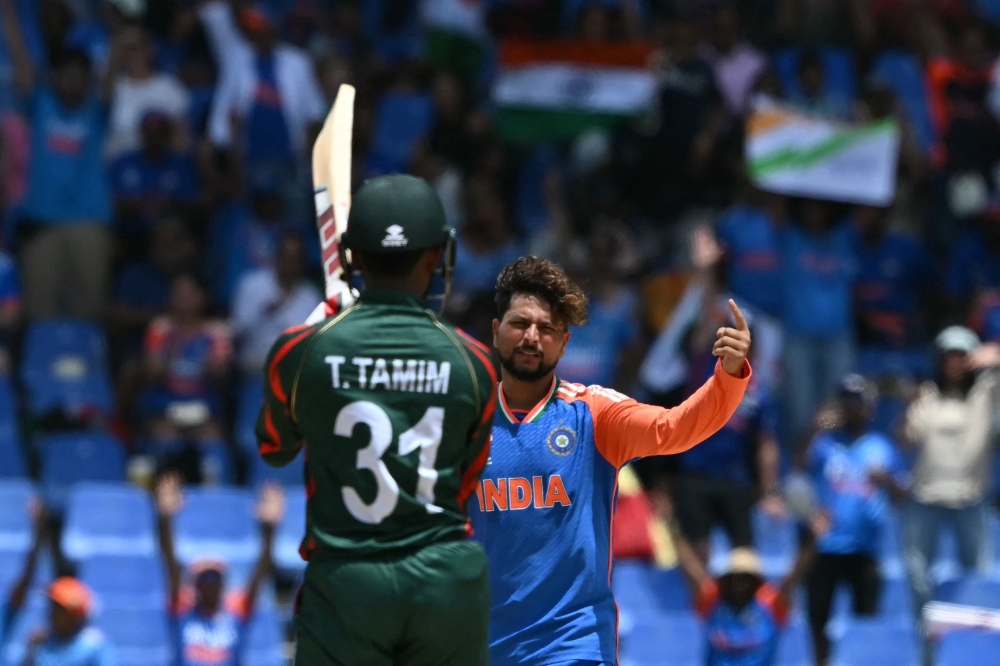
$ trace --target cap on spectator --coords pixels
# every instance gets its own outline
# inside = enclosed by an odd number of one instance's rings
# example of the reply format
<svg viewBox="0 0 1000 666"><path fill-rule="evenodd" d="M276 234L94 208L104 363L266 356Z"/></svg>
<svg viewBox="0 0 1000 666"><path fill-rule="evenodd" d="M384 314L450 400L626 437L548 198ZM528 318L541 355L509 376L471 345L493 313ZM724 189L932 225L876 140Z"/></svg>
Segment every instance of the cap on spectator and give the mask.
<svg viewBox="0 0 1000 666"><path fill-rule="evenodd" d="M762 565L758 556L753 549L745 547L739 547L731 550L728 559L727 565L723 576L734 575L750 575L758 578L763 579Z"/></svg>
<svg viewBox="0 0 1000 666"><path fill-rule="evenodd" d="M196 578L210 572L220 575L225 575L228 569L227 565L223 560L216 558L201 558L192 562L189 568L191 575Z"/></svg>
<svg viewBox="0 0 1000 666"><path fill-rule="evenodd" d="M853 373L844 377L841 383L840 392L842 397L851 396L859 398L867 405L874 405L877 398L877 391L873 383L868 380L860 374Z"/></svg>
<svg viewBox="0 0 1000 666"><path fill-rule="evenodd" d="M968 354L974 352L980 345L980 341L977 335L971 330L962 326L949 326L940 332L935 340L935 348L941 353L956 351Z"/></svg>
<svg viewBox="0 0 1000 666"><path fill-rule="evenodd" d="M245 28L252 31L264 31L277 29L278 19L274 12L265 3L257 2L241 10L240 15L240 20Z"/></svg>
<svg viewBox="0 0 1000 666"><path fill-rule="evenodd" d="M71 613L81 618L87 617L91 611L92 595L87 586L77 579L72 577L59 577L49 586L48 595L51 600Z"/></svg>

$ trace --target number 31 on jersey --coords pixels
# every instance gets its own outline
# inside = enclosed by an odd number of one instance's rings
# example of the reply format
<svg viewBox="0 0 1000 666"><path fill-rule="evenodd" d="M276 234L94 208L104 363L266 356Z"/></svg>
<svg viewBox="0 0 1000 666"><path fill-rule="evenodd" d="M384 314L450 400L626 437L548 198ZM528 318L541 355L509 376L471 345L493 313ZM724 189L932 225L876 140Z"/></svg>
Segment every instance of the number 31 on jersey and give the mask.
<svg viewBox="0 0 1000 666"><path fill-rule="evenodd" d="M365 502L354 488L342 487L342 495L346 507L357 520L369 524L379 524L395 510L399 497L399 486L381 459L392 444L393 432L390 418L379 405L368 401L356 401L344 407L337 416L334 427L334 435L350 438L356 425L365 423L371 432L369 444L357 452L356 468L372 471L378 486L375 498L370 504ZM425 505L428 513L438 513L443 510L434 504L434 489L438 476L435 464L442 437L445 409L440 407L429 407L419 422L398 437L399 455L404 456L419 449L418 480L415 497Z"/></svg>

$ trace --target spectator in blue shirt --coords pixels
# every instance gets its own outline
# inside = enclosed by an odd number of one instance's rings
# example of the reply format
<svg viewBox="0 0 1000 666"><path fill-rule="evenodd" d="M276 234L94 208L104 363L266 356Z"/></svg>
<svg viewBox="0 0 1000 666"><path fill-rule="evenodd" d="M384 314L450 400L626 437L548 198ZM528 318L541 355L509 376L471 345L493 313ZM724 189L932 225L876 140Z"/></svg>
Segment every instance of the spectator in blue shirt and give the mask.
<svg viewBox="0 0 1000 666"><path fill-rule="evenodd" d="M24 666L47 666L51 664L62 666L113 666L116 662L113 651L108 641L99 630L89 625L92 603L92 593L83 583L73 577L60 577L50 584L47 591L50 604L48 627L37 627L30 636ZM49 517L39 501L33 499L29 506L33 527L33 537L24 565L7 598L0 633L9 627L23 607L34 579L41 551L50 538Z"/></svg>
<svg viewBox="0 0 1000 666"><path fill-rule="evenodd" d="M20 283L18 277L17 267L13 259L6 253L0 250L0 375L6 374L9 369L9 359L8 347L11 335L15 332L20 320L22 305Z"/></svg>
<svg viewBox="0 0 1000 666"><path fill-rule="evenodd" d="M52 62L52 76L47 80L35 71L24 42L17 13L11 0L0 3L0 22L14 66L17 86L25 98L31 121L31 160L25 197L21 209L21 225L17 240L21 246L26 310L29 318L43 318L66 314L82 318L99 318L103 312L110 273L112 239L108 229L111 213L109 189L102 160L107 111L108 81L97 90L92 84L90 59L81 51L65 50Z"/></svg>
<svg viewBox="0 0 1000 666"><path fill-rule="evenodd" d="M708 562L711 528L721 524L734 548L747 548L753 545L751 514L752 507L761 499L761 508L770 515L783 516L784 508L778 494L779 450L777 439L777 406L769 388L754 377L734 415L723 428L697 446L677 456L676 463L679 470L673 488L678 521L682 531L703 563ZM693 325L686 344L691 369L684 397L691 395L714 372L715 358L700 350L705 342L714 340L720 327L731 325L731 316L720 298L714 298L703 304L701 317Z"/></svg>
<svg viewBox="0 0 1000 666"><path fill-rule="evenodd" d="M864 374L873 375L901 373L911 376L920 376L927 372L927 355L921 338L925 325L923 308L928 301L937 271L930 254L920 242L913 238L887 229L887 210L873 207L861 207L856 212L854 220L858 235L857 257L858 275L854 287L854 302L859 350L859 367Z"/></svg>
<svg viewBox="0 0 1000 666"><path fill-rule="evenodd" d="M718 221L717 234L724 253L726 282L727 288L734 296L751 305L756 312L775 317L780 316L782 309L781 230L771 211L757 200L768 197L774 200L776 196L754 191L747 200L738 202L722 214Z"/></svg>
<svg viewBox="0 0 1000 666"><path fill-rule="evenodd" d="M987 209L976 225L964 235L952 246L945 278L946 286L956 311L964 315L970 303L980 290L991 289L1000 289L1000 203L994 202Z"/></svg>
<svg viewBox="0 0 1000 666"><path fill-rule="evenodd" d="M195 202L199 192L198 178L194 161L191 156L177 153L171 150L175 128L168 115L154 110L143 117L140 128L142 144L140 149L123 154L111 165L111 179L115 200L115 209L120 230L127 236L145 239L154 220L170 209L184 209Z"/></svg>
<svg viewBox="0 0 1000 666"><path fill-rule="evenodd" d="M902 459L894 444L885 436L870 429L876 398L874 386L858 374L846 376L840 387L840 411L821 411L816 420L816 433L804 455L804 467L812 478L816 497L816 506L810 519L812 529L817 535L818 558L807 583L808 613L817 664L826 664L830 646L825 631L836 589L842 583L848 585L852 593L854 614L864 616L873 615L877 610L881 580L877 555L878 544L892 503L906 498L906 475Z"/></svg>
<svg viewBox="0 0 1000 666"><path fill-rule="evenodd" d="M705 624L707 644L703 663L707 666L771 666L775 663L781 635L790 622L795 589L808 572L815 556L813 535L808 532L789 574L776 585L765 580L759 556L748 547L735 548L730 552L725 572L717 578L713 577L676 525L670 522L670 532L677 554L678 563L692 592L695 611Z"/></svg>
<svg viewBox="0 0 1000 666"><path fill-rule="evenodd" d="M285 510L284 494L278 485L267 485L262 488L256 514L261 526L261 543L260 554L245 590L227 592L225 576L227 567L223 561L205 559L194 562L190 567L191 583L184 586L182 566L176 556L173 533L173 518L184 503L180 479L177 475L166 475L157 482L156 497L161 552L167 571L169 587L169 611L175 633L178 666L234 666L241 663L247 628L254 611L259 591L271 572L273 538L276 525L283 519Z"/></svg>
<svg viewBox="0 0 1000 666"><path fill-rule="evenodd" d="M587 326L571 327L573 344L568 346L560 363L560 378L570 382L627 389L634 374L631 370L642 356L639 352L640 330L638 319L638 296L635 290L621 279L614 263L620 252L620 243L612 228L598 229L591 238L587 256L574 272L583 274L581 282L586 285L589 304Z"/></svg>
<svg viewBox="0 0 1000 666"><path fill-rule="evenodd" d="M852 293L856 272L855 237L848 221L837 221L837 208L826 202L805 200L798 202L797 221L785 228L782 234L783 323L785 327L784 364L785 417L789 442L798 443L807 429L810 416L854 365Z"/></svg>

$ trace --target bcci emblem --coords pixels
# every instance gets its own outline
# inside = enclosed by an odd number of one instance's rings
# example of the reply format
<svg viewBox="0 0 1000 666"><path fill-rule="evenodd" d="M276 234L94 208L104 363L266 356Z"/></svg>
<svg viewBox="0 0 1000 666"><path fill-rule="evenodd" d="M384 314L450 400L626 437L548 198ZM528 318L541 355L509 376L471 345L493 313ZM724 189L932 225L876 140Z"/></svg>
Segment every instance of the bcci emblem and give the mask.
<svg viewBox="0 0 1000 666"><path fill-rule="evenodd" d="M577 435L573 430L565 426L559 426L549 433L547 440L547 445L551 452L559 456L567 456L573 452L577 444Z"/></svg>

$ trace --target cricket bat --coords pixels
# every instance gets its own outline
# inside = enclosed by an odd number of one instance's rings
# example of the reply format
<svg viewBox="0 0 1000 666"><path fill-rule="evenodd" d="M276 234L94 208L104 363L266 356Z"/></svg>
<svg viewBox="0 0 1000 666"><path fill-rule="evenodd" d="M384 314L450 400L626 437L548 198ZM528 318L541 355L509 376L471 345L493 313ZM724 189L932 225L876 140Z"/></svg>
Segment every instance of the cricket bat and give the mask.
<svg viewBox="0 0 1000 666"><path fill-rule="evenodd" d="M339 252L340 239L346 229L351 202L352 137L355 88L347 84L341 84L335 102L313 146L312 163L316 220L320 242L325 285L325 293L327 300L338 298L339 309L351 306L356 298L349 285L349 276L345 275ZM323 312L327 304L321 304L306 322L313 323L330 314Z"/></svg>

